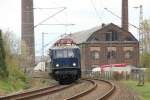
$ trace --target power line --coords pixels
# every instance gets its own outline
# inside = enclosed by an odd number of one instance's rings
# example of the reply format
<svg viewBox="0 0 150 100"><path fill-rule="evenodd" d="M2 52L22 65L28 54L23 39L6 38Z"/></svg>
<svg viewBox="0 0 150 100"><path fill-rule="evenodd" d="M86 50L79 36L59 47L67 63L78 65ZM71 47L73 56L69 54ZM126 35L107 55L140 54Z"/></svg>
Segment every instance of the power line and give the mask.
<svg viewBox="0 0 150 100"><path fill-rule="evenodd" d="M36 9L43 10L54 9L58 9L67 8L65 7L56 7L52 8L32 8L36 10L38 10Z"/></svg>
<svg viewBox="0 0 150 100"><path fill-rule="evenodd" d="M121 19L121 17L111 11L107 8L104 8L104 9L113 15L120 19ZM129 25L139 30L140 30L140 28L130 23L129 24Z"/></svg>
<svg viewBox="0 0 150 100"><path fill-rule="evenodd" d="M66 9L66 7L65 7L59 11L48 17L44 20L40 22L36 25L33 27L35 28L45 22L59 13Z"/></svg>
<svg viewBox="0 0 150 100"><path fill-rule="evenodd" d="M95 6L93 1L91 0L90 0L95 12L98 18L101 20L101 18L97 10L96 6Z"/></svg>
<svg viewBox="0 0 150 100"><path fill-rule="evenodd" d="M68 26L72 25L72 26L76 24L39 24L42 25L61 25Z"/></svg>

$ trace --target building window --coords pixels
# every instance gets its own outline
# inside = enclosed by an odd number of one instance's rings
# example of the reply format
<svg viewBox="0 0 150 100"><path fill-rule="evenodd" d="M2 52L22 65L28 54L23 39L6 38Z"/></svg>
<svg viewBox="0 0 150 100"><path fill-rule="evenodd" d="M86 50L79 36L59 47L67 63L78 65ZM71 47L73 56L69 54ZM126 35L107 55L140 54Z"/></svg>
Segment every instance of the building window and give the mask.
<svg viewBox="0 0 150 100"><path fill-rule="evenodd" d="M107 59L115 59L116 57L116 51L112 50L110 51L108 51L107 54Z"/></svg>
<svg viewBox="0 0 150 100"><path fill-rule="evenodd" d="M91 41L94 42L99 41L99 38L94 36L92 37L87 41Z"/></svg>
<svg viewBox="0 0 150 100"><path fill-rule="evenodd" d="M132 47L124 47L123 49L125 53L124 58L127 59L132 59L134 55L134 51L133 53L134 48Z"/></svg>
<svg viewBox="0 0 150 100"><path fill-rule="evenodd" d="M133 51L132 51L129 50L125 52L125 59L132 59L133 57Z"/></svg>
<svg viewBox="0 0 150 100"><path fill-rule="evenodd" d="M99 52L97 51L91 51L91 58L94 60L99 59Z"/></svg>
<svg viewBox="0 0 150 100"><path fill-rule="evenodd" d="M124 39L127 41L133 41L132 37L130 36L129 36Z"/></svg>
<svg viewBox="0 0 150 100"><path fill-rule="evenodd" d="M106 41L117 41L118 40L118 36L117 32L113 31L111 32L107 32L106 35Z"/></svg>
<svg viewBox="0 0 150 100"><path fill-rule="evenodd" d="M117 51L116 53L117 50L116 49L118 48L114 47L107 47L107 56L106 54L108 60L109 59L115 59L117 55Z"/></svg>

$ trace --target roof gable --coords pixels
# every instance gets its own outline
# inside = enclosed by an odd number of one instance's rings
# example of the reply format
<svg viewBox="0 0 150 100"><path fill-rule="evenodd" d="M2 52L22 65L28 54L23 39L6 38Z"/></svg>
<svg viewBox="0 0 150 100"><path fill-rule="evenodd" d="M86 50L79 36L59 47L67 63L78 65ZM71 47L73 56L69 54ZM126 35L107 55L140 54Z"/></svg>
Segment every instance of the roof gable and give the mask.
<svg viewBox="0 0 150 100"><path fill-rule="evenodd" d="M109 24L102 27L98 26L99 27L96 27L86 30L78 32L72 33L74 34L70 34L64 37L67 38L71 38L72 39L78 44L86 42L90 42L90 39L94 37L93 36L97 34L101 34L105 32L105 33L111 31L109 30L114 30L118 32L119 33L125 33L123 34L128 35L129 39L128 41L139 41L129 32L124 30L116 25L112 23ZM98 39L97 41L99 41Z"/></svg>
<svg viewBox="0 0 150 100"><path fill-rule="evenodd" d="M86 41L86 42L95 41L106 41L106 33L115 32L119 33L118 34L118 39L119 37L118 41L137 41L138 43L138 40L132 35L133 34L129 32L124 30L116 25L112 23L109 24L94 32L93 31L93 35L92 33L91 35Z"/></svg>

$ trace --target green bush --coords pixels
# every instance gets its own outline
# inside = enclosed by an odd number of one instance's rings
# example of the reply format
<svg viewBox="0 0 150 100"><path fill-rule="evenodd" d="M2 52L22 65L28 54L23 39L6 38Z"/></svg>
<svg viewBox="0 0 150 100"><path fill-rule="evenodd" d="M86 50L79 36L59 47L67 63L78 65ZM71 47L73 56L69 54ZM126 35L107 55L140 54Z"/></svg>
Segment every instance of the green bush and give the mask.
<svg viewBox="0 0 150 100"><path fill-rule="evenodd" d="M20 61L21 57L19 53L19 49L20 50L18 46L16 48L16 45L19 45L19 42L14 38L13 37L12 33L8 33L10 32L3 34L3 47L4 45L3 49L7 53L1 53L1 51L0 51L0 76L2 72L3 71L3 73L7 73L5 72L4 71L7 70L9 74L8 74L6 78L1 78L0 81L0 91L6 91L10 92L19 90L24 88L28 85L27 80L28 79L26 75L23 72L21 68L22 68L21 59ZM5 67L5 69L6 70L1 70L4 66L4 65L8 67ZM3 59L4 61L5 63L1 64L1 62ZM1 50L2 50L1 47L2 47L0 44L0 49ZM3 57L4 58L6 59L4 60ZM2 42L0 42L1 43L2 45ZM1 67L2 64L3 66ZM0 39L2 39L1 37ZM15 44L15 47L14 45Z"/></svg>
<svg viewBox="0 0 150 100"><path fill-rule="evenodd" d="M2 78L6 78L8 75L8 73L5 61L5 52L3 44L2 33L0 29L0 80Z"/></svg>
<svg viewBox="0 0 150 100"><path fill-rule="evenodd" d="M144 67L147 68L145 67L149 68L148 67L150 68L150 54L145 52L145 53L142 54L140 58L141 59L140 62L141 65L139 66Z"/></svg>

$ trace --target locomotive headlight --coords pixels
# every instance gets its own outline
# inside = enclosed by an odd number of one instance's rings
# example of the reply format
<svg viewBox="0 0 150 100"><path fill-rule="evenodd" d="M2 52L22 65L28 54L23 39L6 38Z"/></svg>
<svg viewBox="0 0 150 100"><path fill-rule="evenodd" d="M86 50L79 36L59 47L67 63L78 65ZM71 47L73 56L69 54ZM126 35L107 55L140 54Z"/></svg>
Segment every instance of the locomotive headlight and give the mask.
<svg viewBox="0 0 150 100"><path fill-rule="evenodd" d="M73 63L73 66L76 66L76 63Z"/></svg>
<svg viewBox="0 0 150 100"><path fill-rule="evenodd" d="M56 64L56 67L59 67L59 64Z"/></svg>

